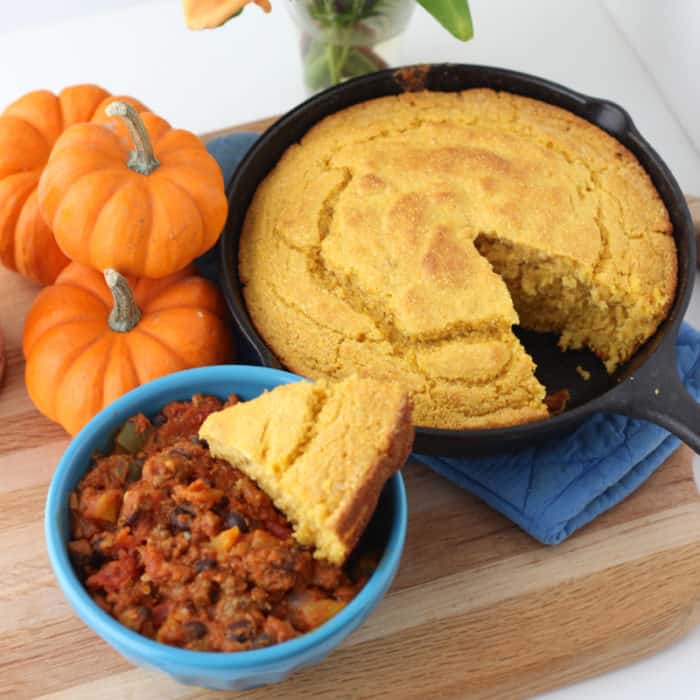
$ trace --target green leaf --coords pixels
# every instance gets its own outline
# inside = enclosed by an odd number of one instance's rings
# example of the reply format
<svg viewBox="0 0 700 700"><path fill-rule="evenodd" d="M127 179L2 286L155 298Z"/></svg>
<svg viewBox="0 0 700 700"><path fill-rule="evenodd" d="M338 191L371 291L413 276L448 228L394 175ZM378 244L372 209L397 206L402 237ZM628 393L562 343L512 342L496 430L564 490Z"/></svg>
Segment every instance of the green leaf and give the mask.
<svg viewBox="0 0 700 700"><path fill-rule="evenodd" d="M417 0L422 7L429 13L445 28L454 36L463 41L467 41L473 37L473 27L468 2L468 0Z"/></svg>

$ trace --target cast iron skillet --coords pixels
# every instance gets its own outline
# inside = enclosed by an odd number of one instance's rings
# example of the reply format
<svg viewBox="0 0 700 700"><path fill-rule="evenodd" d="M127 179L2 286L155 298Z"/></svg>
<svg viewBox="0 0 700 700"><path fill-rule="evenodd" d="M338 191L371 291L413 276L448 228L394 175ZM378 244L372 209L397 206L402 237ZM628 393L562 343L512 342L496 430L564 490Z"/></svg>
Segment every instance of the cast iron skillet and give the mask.
<svg viewBox="0 0 700 700"><path fill-rule="evenodd" d="M533 76L499 68L454 64L438 64L383 71L354 79L318 94L286 114L261 136L238 167L229 189L230 212L220 245L224 291L236 322L264 366L280 367L280 363L255 330L244 304L238 273L238 241L245 214L255 190L289 145L299 141L314 123L332 113L367 99L414 90L457 91L473 87L488 87L535 98L565 108L609 132L635 154L652 179L671 216L678 253L678 287L672 308L655 335L616 374L609 376L598 359L589 351L561 352L556 348L556 337L515 329L524 345L538 365L537 376L551 394L566 387L571 396L563 413L537 422L497 429L452 430L417 427L415 451L429 454L474 456L519 449L542 439L566 433L595 412L611 412L648 420L667 428L700 453L700 406L684 389L676 369L675 342L692 290L697 248L690 214L679 186L662 159L639 134L628 114L615 103L582 95L560 85ZM592 373L589 381L584 381L576 370L579 365Z"/></svg>

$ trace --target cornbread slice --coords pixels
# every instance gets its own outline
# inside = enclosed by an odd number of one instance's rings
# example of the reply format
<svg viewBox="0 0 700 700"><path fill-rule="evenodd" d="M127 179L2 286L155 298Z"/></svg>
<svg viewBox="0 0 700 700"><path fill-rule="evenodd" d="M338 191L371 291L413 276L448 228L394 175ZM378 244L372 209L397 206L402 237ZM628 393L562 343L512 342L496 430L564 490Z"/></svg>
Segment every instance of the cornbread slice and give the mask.
<svg viewBox="0 0 700 700"><path fill-rule="evenodd" d="M512 332L513 324L559 334L562 349L590 347L612 371L653 334L672 303L676 284L676 253L669 216L649 177L631 153L604 131L564 110L532 99L476 88L459 93L413 93L375 99L341 111L322 120L285 154L259 187L247 212L239 248L239 270L248 309L258 331L287 368L311 378L340 378L359 370L374 377L398 380L412 394L416 424L447 428L495 427L547 417L543 388L534 376L535 367Z"/></svg>
<svg viewBox="0 0 700 700"><path fill-rule="evenodd" d="M371 518L384 482L404 464L410 452L414 434L411 418L411 405L407 394L399 384L352 376L340 382L297 383L281 386L250 401L240 403L208 416L198 434L206 440L213 455L226 460L253 478L295 526L294 536L302 544L315 546L315 556L339 565L347 558Z"/></svg>

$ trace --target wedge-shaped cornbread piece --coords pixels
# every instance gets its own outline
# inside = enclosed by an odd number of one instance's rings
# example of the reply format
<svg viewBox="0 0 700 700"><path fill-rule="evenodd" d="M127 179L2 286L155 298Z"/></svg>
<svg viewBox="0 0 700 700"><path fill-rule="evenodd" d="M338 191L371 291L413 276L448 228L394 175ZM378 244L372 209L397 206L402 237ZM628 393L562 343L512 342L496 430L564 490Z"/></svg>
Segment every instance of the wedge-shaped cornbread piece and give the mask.
<svg viewBox="0 0 700 700"><path fill-rule="evenodd" d="M207 441L213 456L225 459L255 480L295 526L294 536L300 544L316 546L315 556L337 564L344 562L362 533L375 509L384 482L405 463L411 449L414 433L411 417L411 404L406 391L397 384L354 375L340 382L297 383L281 386L250 401L240 403L210 415L200 429L200 437Z"/></svg>

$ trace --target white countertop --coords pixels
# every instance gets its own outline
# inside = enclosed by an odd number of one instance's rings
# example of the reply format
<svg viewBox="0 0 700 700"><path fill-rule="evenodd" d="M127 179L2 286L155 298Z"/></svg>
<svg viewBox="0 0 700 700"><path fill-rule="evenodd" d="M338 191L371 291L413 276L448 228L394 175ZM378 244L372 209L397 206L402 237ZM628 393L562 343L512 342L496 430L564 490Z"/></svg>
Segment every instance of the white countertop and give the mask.
<svg viewBox="0 0 700 700"><path fill-rule="evenodd" d="M273 12L266 16L256 7L247 8L242 16L215 31L194 33L185 30L179 0L37 0L4 8L0 24L0 108L28 90L42 88L58 89L77 82L96 82L115 93L133 94L177 126L203 132L285 111L305 98L298 52L298 35L280 0L273 0ZM465 45L453 39L418 7L400 45L400 63L453 61L503 66L541 75L581 91L616 101L628 110L642 133L663 156L686 192L700 195L700 93L696 83L700 70L700 4L694 0L604 0L470 0L477 38ZM645 700L664 696L680 700L699 697L700 628L665 651L625 668L542 696L548 700L615 699ZM700 328L700 291L697 284L688 319Z"/></svg>

